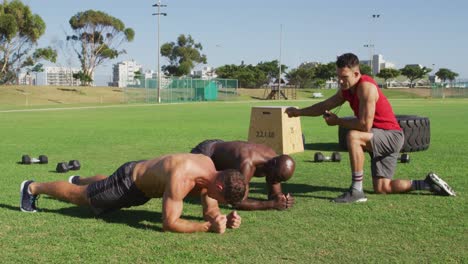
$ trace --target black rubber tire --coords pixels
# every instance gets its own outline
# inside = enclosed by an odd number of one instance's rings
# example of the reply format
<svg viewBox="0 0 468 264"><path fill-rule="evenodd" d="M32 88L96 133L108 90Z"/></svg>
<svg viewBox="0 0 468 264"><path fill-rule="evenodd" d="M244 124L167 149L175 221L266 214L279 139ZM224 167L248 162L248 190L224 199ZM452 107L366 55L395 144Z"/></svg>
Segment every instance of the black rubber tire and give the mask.
<svg viewBox="0 0 468 264"><path fill-rule="evenodd" d="M403 130L405 137L405 142L400 152L411 152L427 150L430 144L430 122L429 118L425 117L414 116L410 116L396 115L397 119L400 126Z"/></svg>
<svg viewBox="0 0 468 264"><path fill-rule="evenodd" d="M398 122L400 126L403 130L405 137L405 141L403 146L400 152L404 153L409 152L422 151L428 149L430 144L430 122L429 118L425 117L421 117L414 115L397 115L396 117ZM339 147L343 150L347 150L346 136L349 130L349 129L340 126L338 133L339 143ZM354 118L352 117L344 117L347 118Z"/></svg>

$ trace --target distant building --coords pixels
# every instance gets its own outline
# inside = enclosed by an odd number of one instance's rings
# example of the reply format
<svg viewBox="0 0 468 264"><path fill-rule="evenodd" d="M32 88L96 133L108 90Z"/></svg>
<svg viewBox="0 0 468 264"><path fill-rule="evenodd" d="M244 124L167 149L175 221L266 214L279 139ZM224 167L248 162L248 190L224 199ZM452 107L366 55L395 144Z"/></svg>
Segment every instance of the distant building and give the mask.
<svg viewBox="0 0 468 264"><path fill-rule="evenodd" d="M428 77L430 83L435 83L437 84L442 82L441 80L438 76L434 75L430 75L429 78Z"/></svg>
<svg viewBox="0 0 468 264"><path fill-rule="evenodd" d="M314 68L322 64L323 63L317 62L304 62L300 64L299 67L299 68L306 67Z"/></svg>
<svg viewBox="0 0 468 264"><path fill-rule="evenodd" d="M421 68L424 67L420 64L408 64L406 65L405 64L405 68L406 66L410 67L417 67Z"/></svg>
<svg viewBox="0 0 468 264"><path fill-rule="evenodd" d="M206 66L199 70L194 70L191 72L191 76L195 78L208 79L216 78L217 76L214 68L209 66Z"/></svg>
<svg viewBox="0 0 468 264"><path fill-rule="evenodd" d="M80 70L79 68L63 67L44 67L44 85L65 86L78 86L81 84L80 80L76 79L73 78L73 74L79 72Z"/></svg>
<svg viewBox="0 0 468 264"><path fill-rule="evenodd" d="M383 55L379 54L375 54L374 56L373 54L372 64L370 60L364 60L360 61L361 64L370 66L372 69L372 74L375 75L379 73L380 73L381 70L387 68L391 68L395 69L396 67L394 63L388 62L383 59Z"/></svg>
<svg viewBox="0 0 468 264"><path fill-rule="evenodd" d="M376 54L373 56L372 71L374 75L379 74L381 70L387 68L395 68L395 66L394 64L390 62L386 62L383 58L383 55L379 54Z"/></svg>
<svg viewBox="0 0 468 264"><path fill-rule="evenodd" d="M143 74L142 66L134 61L133 60L131 61L123 61L113 65L113 73L112 82L109 83L109 86L122 87L126 87L129 85L137 85L139 81L135 79L135 72L140 71L141 74Z"/></svg>
<svg viewBox="0 0 468 264"><path fill-rule="evenodd" d="M18 84L21 85L36 85L36 79L34 74L24 72L20 72L18 76Z"/></svg>

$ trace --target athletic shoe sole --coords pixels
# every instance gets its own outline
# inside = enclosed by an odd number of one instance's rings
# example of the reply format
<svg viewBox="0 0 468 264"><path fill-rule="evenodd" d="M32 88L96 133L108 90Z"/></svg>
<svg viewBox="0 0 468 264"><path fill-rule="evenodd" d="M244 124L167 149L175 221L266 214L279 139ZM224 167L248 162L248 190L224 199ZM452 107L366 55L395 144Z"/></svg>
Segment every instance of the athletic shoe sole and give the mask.
<svg viewBox="0 0 468 264"><path fill-rule="evenodd" d="M367 198L361 198L355 201L354 202L358 203L363 202L367 202Z"/></svg>
<svg viewBox="0 0 468 264"><path fill-rule="evenodd" d="M32 213L37 211L35 210L30 211L28 210L24 210L22 207L23 196L25 184L30 180L26 180L24 181L23 181L20 187L20 208L22 212Z"/></svg>
<svg viewBox="0 0 468 264"><path fill-rule="evenodd" d="M367 197L363 197L356 200L352 201L337 201L334 199L331 200L332 202L337 203L362 203L367 201Z"/></svg>
<svg viewBox="0 0 468 264"><path fill-rule="evenodd" d="M77 175L73 175L69 177L68 182L72 184L79 185L75 183L74 184L73 179L76 177L80 177Z"/></svg>
<svg viewBox="0 0 468 264"><path fill-rule="evenodd" d="M434 173L430 173L429 176L434 183L442 189L450 196L456 196L456 194L454 190L444 181L438 176Z"/></svg>

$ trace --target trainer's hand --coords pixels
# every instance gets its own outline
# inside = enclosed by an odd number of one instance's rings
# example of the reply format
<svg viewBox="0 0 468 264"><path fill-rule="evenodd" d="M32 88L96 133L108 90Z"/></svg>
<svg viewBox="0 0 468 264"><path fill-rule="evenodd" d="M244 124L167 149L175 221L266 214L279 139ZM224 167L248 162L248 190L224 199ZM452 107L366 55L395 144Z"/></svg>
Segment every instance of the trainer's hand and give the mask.
<svg viewBox="0 0 468 264"><path fill-rule="evenodd" d="M339 119L337 115L332 112L331 112L328 110L327 109L323 115L323 117L324 119L327 124L327 125L332 126L338 125L338 121Z"/></svg>
<svg viewBox="0 0 468 264"><path fill-rule="evenodd" d="M234 228L239 228L241 224L241 216L236 212L238 211L232 211L231 213L227 215L227 228L231 228L236 229Z"/></svg>
<svg viewBox="0 0 468 264"><path fill-rule="evenodd" d="M300 112L299 109L298 109L294 107L290 107L286 109L285 112L288 116L289 117L296 117L300 116Z"/></svg>
<svg viewBox="0 0 468 264"><path fill-rule="evenodd" d="M223 215L221 214L217 216L211 223L210 231L217 233L223 234L226 230L226 226L227 220L226 215Z"/></svg>

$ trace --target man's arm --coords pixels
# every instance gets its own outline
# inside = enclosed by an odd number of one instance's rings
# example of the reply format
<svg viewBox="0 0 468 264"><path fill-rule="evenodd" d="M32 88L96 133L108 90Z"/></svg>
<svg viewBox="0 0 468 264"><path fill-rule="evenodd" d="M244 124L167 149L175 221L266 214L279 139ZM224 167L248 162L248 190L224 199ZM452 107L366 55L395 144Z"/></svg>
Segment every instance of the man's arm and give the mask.
<svg viewBox="0 0 468 264"><path fill-rule="evenodd" d="M378 101L378 88L374 84L367 82L362 82L362 89L358 89L357 94L360 102L359 109L359 125L360 131L369 132L371 131L375 114L377 99Z"/></svg>
<svg viewBox="0 0 468 264"><path fill-rule="evenodd" d="M239 203L235 205L236 209L249 211L256 210L267 210L271 209L284 210L292 207L294 203L294 198L290 195L284 195L281 191L281 183L275 184L275 188L277 191L272 192L270 191L268 195L268 200L262 200L250 199L246 197ZM248 191L248 185L246 191ZM279 192L278 188L279 186Z"/></svg>
<svg viewBox="0 0 468 264"><path fill-rule="evenodd" d="M289 195L287 196L291 198L289 202L285 195L281 193L281 187L280 183L276 184L273 189L269 184L268 188L269 188L268 200L248 199L249 189L249 183L251 179L254 175L256 169L251 158L249 159L245 159L240 168L241 173L245 176L246 182L246 190L245 195L242 201L234 206L236 209L243 210L265 210L274 209L283 210L291 207L294 202L294 198Z"/></svg>
<svg viewBox="0 0 468 264"><path fill-rule="evenodd" d="M167 185L163 197L163 229L166 231L185 233L202 232L212 231L220 233L224 232L223 229L223 225L225 231L226 219L221 216L215 218L211 221L203 222L194 222L186 220L180 218L182 214L183 206L183 200L188 193L195 187L195 183L187 180L185 176L178 175L176 171L170 176L170 181ZM204 191L206 194L206 190L201 190Z"/></svg>
<svg viewBox="0 0 468 264"><path fill-rule="evenodd" d="M229 215L225 216L226 215L221 214L218 204L216 200L209 197L206 193L202 193L202 199L203 211L204 219L210 222L218 222L226 220L223 226L219 225L220 233L224 233L225 228L239 228L241 224L241 219L240 215L238 215L236 211L232 211Z"/></svg>
<svg viewBox="0 0 468 264"><path fill-rule="evenodd" d="M340 118L331 112L327 112L327 115L323 117L329 126L339 125L349 129L362 131L363 132L370 132L372 127L375 113L376 103L378 99L378 95L377 88L373 84L368 82L364 82L360 88L361 89L357 89L357 95L359 99L359 118L346 119Z"/></svg>
<svg viewBox="0 0 468 264"><path fill-rule="evenodd" d="M224 233L226 228L239 228L241 223L241 218L235 211L231 212L228 216L222 214L219 208L218 201L212 198L207 195L206 190L203 190L201 194L201 198L203 209L203 213L204 219L212 224L211 228L213 232Z"/></svg>
<svg viewBox="0 0 468 264"><path fill-rule="evenodd" d="M289 117L308 116L319 116L325 113L326 110L330 110L335 108L338 106L342 105L345 101L341 94L341 90L339 90L334 95L323 101L315 104L311 106L305 108L299 109L292 107L286 109L286 113L287 113Z"/></svg>
<svg viewBox="0 0 468 264"><path fill-rule="evenodd" d="M163 229L166 231L178 232L182 233L205 232L209 231L211 227L210 222L205 222L201 223L189 221L180 218L182 213L183 205L183 199L174 198L171 194L165 193L163 199Z"/></svg>

